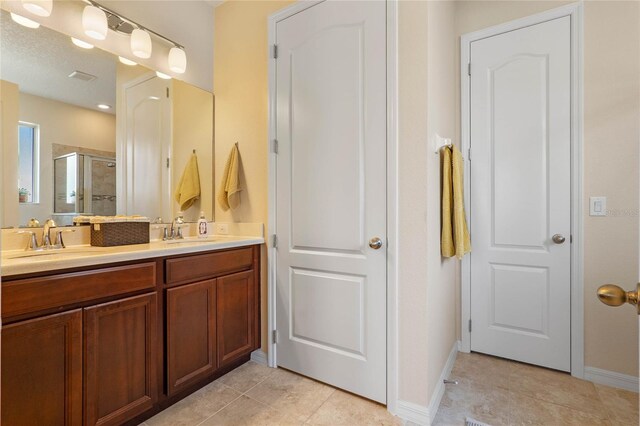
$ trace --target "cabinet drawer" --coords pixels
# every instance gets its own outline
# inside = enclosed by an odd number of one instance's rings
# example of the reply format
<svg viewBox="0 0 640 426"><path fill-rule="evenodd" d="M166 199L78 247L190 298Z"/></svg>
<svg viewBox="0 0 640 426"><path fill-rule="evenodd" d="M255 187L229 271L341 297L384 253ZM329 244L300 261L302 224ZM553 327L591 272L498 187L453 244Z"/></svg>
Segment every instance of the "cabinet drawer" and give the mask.
<svg viewBox="0 0 640 426"><path fill-rule="evenodd" d="M155 288L156 278L156 262L149 262L132 265L107 268L89 271L55 275L44 277L11 281L2 283L2 317L6 318L65 306L142 290Z"/></svg>
<svg viewBox="0 0 640 426"><path fill-rule="evenodd" d="M176 284L205 279L251 268L253 260L253 247L238 249L221 252L216 252L199 255L170 259L166 260L166 284Z"/></svg>

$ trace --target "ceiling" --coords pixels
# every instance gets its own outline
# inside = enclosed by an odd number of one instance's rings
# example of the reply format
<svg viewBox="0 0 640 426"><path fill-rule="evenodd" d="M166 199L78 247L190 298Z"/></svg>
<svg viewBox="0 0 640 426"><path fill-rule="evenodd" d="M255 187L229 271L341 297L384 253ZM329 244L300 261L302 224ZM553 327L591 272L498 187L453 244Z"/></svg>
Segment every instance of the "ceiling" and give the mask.
<svg viewBox="0 0 640 426"><path fill-rule="evenodd" d="M116 57L97 48L89 50L79 48L72 44L69 37L42 26L37 29L30 29L17 24L11 20L8 12L0 9L0 78L18 84L21 92L39 96L99 111L96 104L103 103L113 106L109 113L115 113L116 91ZM87 82L67 77L74 71L79 71L98 77L94 80Z"/></svg>

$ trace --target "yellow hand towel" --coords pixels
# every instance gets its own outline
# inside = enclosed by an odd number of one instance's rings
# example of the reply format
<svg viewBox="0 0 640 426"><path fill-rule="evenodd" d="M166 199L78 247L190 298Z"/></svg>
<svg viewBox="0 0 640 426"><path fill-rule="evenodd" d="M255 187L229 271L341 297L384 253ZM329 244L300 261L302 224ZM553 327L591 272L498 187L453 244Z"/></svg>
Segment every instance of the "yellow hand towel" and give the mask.
<svg viewBox="0 0 640 426"><path fill-rule="evenodd" d="M463 187L463 177L464 165L462 155L459 149L455 145L452 148L452 181L453 203L453 229L455 252L456 258L461 259L467 253L471 252L471 246L469 232L467 226L465 214Z"/></svg>
<svg viewBox="0 0 640 426"><path fill-rule="evenodd" d="M441 150L441 162L442 184L441 190L442 196L441 206L442 210L441 249L441 253L443 257L453 257L455 254L455 250L453 238L452 219L453 200L452 197L452 176L451 149L446 147Z"/></svg>
<svg viewBox="0 0 640 426"><path fill-rule="evenodd" d="M218 201L224 211L237 208L240 204L240 191L241 191L239 179L239 153L237 145L236 143L232 148L232 149L226 163L222 178L221 186L218 196Z"/></svg>
<svg viewBox="0 0 640 426"><path fill-rule="evenodd" d="M193 153L186 166L174 194L175 201L180 205L180 209L184 211L193 205L200 196L200 184L199 173L196 154Z"/></svg>
<svg viewBox="0 0 640 426"><path fill-rule="evenodd" d="M441 253L443 257L451 257L456 256L459 260L467 253L471 251L470 238L466 222L464 205L463 182L463 172L464 166L462 156L458 148L454 146L451 148L444 148L442 151L442 160L441 164L442 176L442 216Z"/></svg>

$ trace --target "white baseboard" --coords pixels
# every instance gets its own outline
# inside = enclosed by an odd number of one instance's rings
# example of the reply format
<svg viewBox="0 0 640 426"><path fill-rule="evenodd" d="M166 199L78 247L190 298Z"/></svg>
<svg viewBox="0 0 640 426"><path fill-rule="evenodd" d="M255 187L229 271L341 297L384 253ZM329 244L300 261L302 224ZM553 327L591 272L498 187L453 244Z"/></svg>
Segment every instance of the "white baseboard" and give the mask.
<svg viewBox="0 0 640 426"><path fill-rule="evenodd" d="M436 416L440 403L445 391L445 387L444 380L449 378L456 359L460 342L456 341L452 347L445 365L442 371L430 402L428 410L429 416L429 425L433 422Z"/></svg>
<svg viewBox="0 0 640 426"><path fill-rule="evenodd" d="M259 364L263 365L268 366L267 355L265 352L260 349L256 350L251 353L251 360Z"/></svg>
<svg viewBox="0 0 640 426"><path fill-rule="evenodd" d="M406 422L410 422L417 425L429 426L433 423L440 403L445 391L445 387L444 380L448 378L454 365L458 351L460 342L456 341L452 347L445 365L441 373L428 407L413 403L401 400L397 401L396 410L395 414Z"/></svg>
<svg viewBox="0 0 640 426"><path fill-rule="evenodd" d="M624 374L592 367L584 366L584 379L596 383L627 390L638 393L639 391L639 378L634 376Z"/></svg>
<svg viewBox="0 0 640 426"><path fill-rule="evenodd" d="M401 418L405 423L410 422L413 424L419 425L430 426L430 418L428 408L424 406L410 402L406 401L398 400L396 404L396 410L395 415Z"/></svg>

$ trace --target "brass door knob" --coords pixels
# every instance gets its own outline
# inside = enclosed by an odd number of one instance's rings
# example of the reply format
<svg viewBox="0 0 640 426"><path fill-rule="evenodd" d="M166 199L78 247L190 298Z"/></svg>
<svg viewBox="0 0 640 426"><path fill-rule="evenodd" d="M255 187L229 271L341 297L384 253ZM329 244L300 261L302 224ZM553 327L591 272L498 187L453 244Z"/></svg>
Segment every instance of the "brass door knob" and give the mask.
<svg viewBox="0 0 640 426"><path fill-rule="evenodd" d="M598 288L597 293L599 300L603 303L609 306L620 306L626 303L636 306L638 310L638 314L640 315L640 306L639 302L640 286L639 282L635 291L626 291L617 285L609 284L604 285Z"/></svg>
<svg viewBox="0 0 640 426"><path fill-rule="evenodd" d="M383 244L383 243L380 237L375 237L369 240L369 246L373 249L377 250L381 248Z"/></svg>

